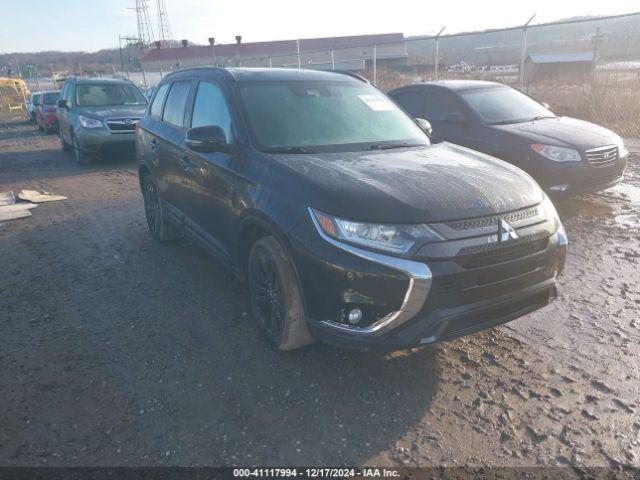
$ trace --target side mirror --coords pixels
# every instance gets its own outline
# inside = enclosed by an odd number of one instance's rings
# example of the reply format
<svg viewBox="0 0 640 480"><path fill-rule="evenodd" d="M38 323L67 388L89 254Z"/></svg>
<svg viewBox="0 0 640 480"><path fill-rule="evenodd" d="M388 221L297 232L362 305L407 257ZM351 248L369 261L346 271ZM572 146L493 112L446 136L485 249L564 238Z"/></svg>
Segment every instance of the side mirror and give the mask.
<svg viewBox="0 0 640 480"><path fill-rule="evenodd" d="M65 109L69 108L67 106L66 100L62 99L59 99L57 102L57 106L60 108Z"/></svg>
<svg viewBox="0 0 640 480"><path fill-rule="evenodd" d="M432 136L432 127L431 123L427 120L422 118L415 118L414 120L418 127L430 137Z"/></svg>
<svg viewBox="0 0 640 480"><path fill-rule="evenodd" d="M230 146L227 142L226 135L220 126L203 126L201 127L192 128L187 131L185 141L188 148L195 151L206 152L227 152L230 150Z"/></svg>
<svg viewBox="0 0 640 480"><path fill-rule="evenodd" d="M462 113L457 112L453 112L444 116L443 121L445 123L453 125L464 125L468 124L468 122L466 118Z"/></svg>

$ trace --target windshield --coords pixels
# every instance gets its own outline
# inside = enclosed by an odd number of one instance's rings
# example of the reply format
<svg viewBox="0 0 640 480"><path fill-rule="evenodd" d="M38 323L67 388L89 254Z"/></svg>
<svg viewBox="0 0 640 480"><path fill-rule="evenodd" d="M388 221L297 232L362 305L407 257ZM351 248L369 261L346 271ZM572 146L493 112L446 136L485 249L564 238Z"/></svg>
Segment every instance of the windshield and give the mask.
<svg viewBox="0 0 640 480"><path fill-rule="evenodd" d="M40 101L42 94L38 94L33 94L32 97L32 102L33 104L37 104L41 102Z"/></svg>
<svg viewBox="0 0 640 480"><path fill-rule="evenodd" d="M43 101L42 103L46 105L54 105L58 101L60 94L60 92L48 92L43 95Z"/></svg>
<svg viewBox="0 0 640 480"><path fill-rule="evenodd" d="M389 148L406 145L429 145L428 138L409 117L384 95L368 84L351 82L298 82L276 83L249 83L240 86L240 94L249 122L260 148L264 151L280 151L294 153L307 153L314 150L337 151L355 151L374 147Z"/></svg>
<svg viewBox="0 0 640 480"><path fill-rule="evenodd" d="M79 84L76 89L76 102L78 106L129 106L146 105L146 100L140 91L134 86L130 84L110 83Z"/></svg>
<svg viewBox="0 0 640 480"><path fill-rule="evenodd" d="M461 93L462 99L476 112L477 112L485 123L494 124L502 124L524 122L542 118L551 118L555 116L552 112L531 98L517 90L508 88L497 88L474 90Z"/></svg>

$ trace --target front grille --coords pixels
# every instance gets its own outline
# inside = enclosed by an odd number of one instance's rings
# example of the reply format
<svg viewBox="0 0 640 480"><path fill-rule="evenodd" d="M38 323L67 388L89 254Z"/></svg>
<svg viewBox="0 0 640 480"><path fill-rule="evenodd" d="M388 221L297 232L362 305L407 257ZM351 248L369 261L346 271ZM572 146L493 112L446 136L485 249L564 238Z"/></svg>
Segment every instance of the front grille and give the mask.
<svg viewBox="0 0 640 480"><path fill-rule="evenodd" d="M450 339L477 331L507 322L544 306L548 304L550 300L556 296L555 289L549 289L526 298L490 309L481 312L469 314L451 319L446 325L439 335L440 340Z"/></svg>
<svg viewBox="0 0 640 480"><path fill-rule="evenodd" d="M466 269L471 269L489 266L516 260L542 251L546 249L548 245L549 239L546 232L540 232L539 234L523 237L511 241L507 244L500 242L478 245L461 249L455 259L457 264Z"/></svg>
<svg viewBox="0 0 640 480"><path fill-rule="evenodd" d="M447 226L458 231L489 227L498 224L499 219L502 219L507 222L512 223L522 221L534 217L538 214L538 207L536 206L526 209L512 212L507 214L496 216L447 223Z"/></svg>
<svg viewBox="0 0 640 480"><path fill-rule="evenodd" d="M135 130L135 127L139 120L138 118L132 118L128 119L121 119L109 120L106 122L108 127L111 131L122 132L130 132Z"/></svg>
<svg viewBox="0 0 640 480"><path fill-rule="evenodd" d="M596 167L606 167L614 165L618 159L619 154L617 146L606 146L589 150L585 152L587 160L590 164Z"/></svg>

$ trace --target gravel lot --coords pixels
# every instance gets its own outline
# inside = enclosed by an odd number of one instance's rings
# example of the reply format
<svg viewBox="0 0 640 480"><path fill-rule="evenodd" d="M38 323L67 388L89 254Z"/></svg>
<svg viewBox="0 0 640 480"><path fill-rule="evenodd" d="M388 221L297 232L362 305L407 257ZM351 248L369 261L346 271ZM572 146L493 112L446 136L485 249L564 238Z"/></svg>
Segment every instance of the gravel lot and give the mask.
<svg viewBox="0 0 640 480"><path fill-rule="evenodd" d="M603 193L566 201L558 206L570 238L570 251L558 301L540 311L493 330L445 344L387 355L343 351L317 344L298 352L278 353L263 342L248 315L245 287L200 249L186 242L169 246L154 243L147 230L133 159L115 159L88 167L77 166L70 155L61 152L55 135L45 136L23 122L5 120L0 125L0 192L28 188L66 195L69 200L37 206L31 218L0 223L0 465L213 465L374 464L388 466L472 465L529 466L548 465L611 466L640 465L640 153L635 151L625 184Z"/></svg>

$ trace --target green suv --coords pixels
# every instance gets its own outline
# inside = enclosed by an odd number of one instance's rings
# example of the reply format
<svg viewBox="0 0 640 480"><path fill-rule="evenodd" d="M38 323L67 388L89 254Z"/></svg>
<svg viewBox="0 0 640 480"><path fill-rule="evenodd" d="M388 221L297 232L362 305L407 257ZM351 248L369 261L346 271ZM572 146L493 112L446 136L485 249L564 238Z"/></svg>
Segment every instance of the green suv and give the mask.
<svg viewBox="0 0 640 480"><path fill-rule="evenodd" d="M93 159L113 153L134 153L134 134L136 125L147 109L147 101L138 88L128 80L122 79L88 78L71 77L64 84L58 103L59 137L62 148L66 151L73 151L77 162L81 164L90 163Z"/></svg>

